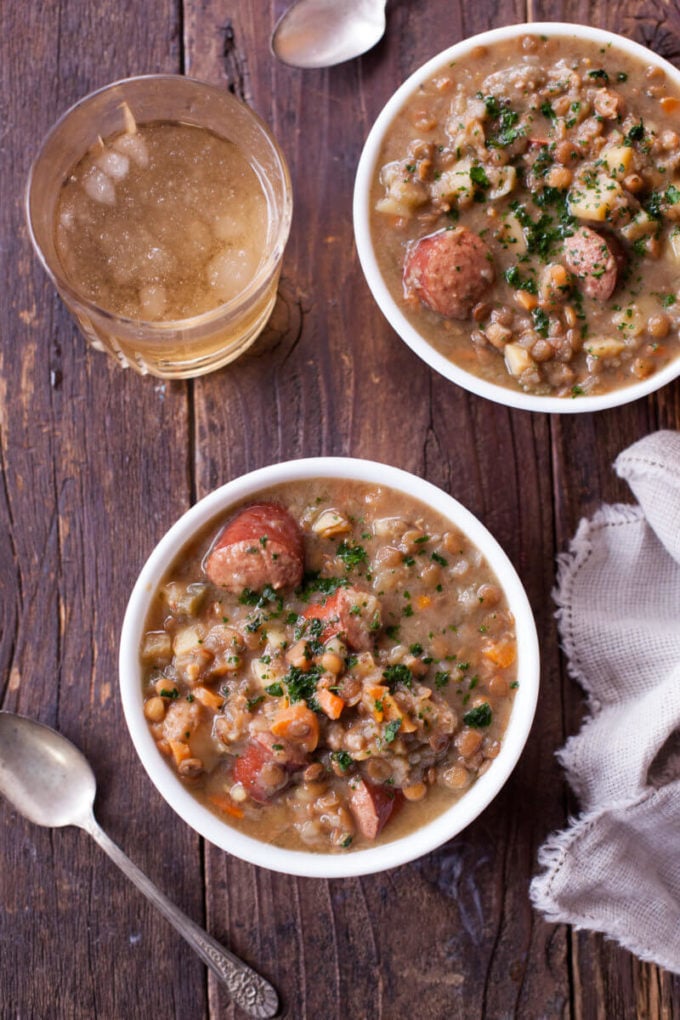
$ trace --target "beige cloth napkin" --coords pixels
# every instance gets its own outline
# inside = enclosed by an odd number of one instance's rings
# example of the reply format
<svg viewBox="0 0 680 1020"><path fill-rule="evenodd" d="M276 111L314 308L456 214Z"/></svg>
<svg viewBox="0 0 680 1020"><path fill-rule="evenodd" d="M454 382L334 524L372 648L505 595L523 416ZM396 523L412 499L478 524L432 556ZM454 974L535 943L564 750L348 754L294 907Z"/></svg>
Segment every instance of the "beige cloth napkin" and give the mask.
<svg viewBox="0 0 680 1020"><path fill-rule="evenodd" d="M558 755L583 812L565 831L552 835L538 853L543 872L532 881L531 896L534 906L552 921L603 932L643 959L680 973L680 432L660 431L635 443L617 458L614 469L630 486L640 505L606 505L589 520L582 520L568 552L560 559L556 593L558 625L570 673L587 692L589 717Z"/></svg>

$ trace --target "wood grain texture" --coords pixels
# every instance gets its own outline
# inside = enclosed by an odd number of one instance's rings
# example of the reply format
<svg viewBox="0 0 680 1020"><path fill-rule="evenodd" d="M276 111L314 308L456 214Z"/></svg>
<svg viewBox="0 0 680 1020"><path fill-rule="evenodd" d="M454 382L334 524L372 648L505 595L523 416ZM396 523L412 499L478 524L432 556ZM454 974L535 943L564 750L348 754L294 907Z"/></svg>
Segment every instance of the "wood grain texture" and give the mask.
<svg viewBox="0 0 680 1020"><path fill-rule="evenodd" d="M428 57L464 36L526 17L523 3L389 0L386 38L364 58L329 70L301 71L278 64L268 53L268 38L286 0L197 0L92 4L54 0L40 8L0 6L0 272L9 285L0 306L0 598L0 705L53 723L78 743L93 762L101 790L96 812L105 828L184 910L275 982L289 1020L506 1020L680 1017L680 981L595 935L545 923L529 906L528 889L539 845L575 808L553 754L580 725L583 696L565 675L553 615L554 558L565 549L580 519L606 501L631 499L610 466L622 448L657 427L680 428L680 387L599 415L548 416L508 410L469 395L435 375L394 335L367 292L353 244L351 206L355 167L370 125L394 88ZM430 479L467 505L503 544L527 587L540 633L543 682L536 722L519 766L495 803L461 835L422 860L371 878L322 882L275 875L201 843L161 800L135 760L117 697L117 640L126 600L139 567L167 527L191 502L242 472L276 461L317 454L362 456L392 463ZM39 139L65 107L93 88L126 74L177 70L220 84L253 106L272 127L288 158L294 183L295 215L276 307L262 338L234 366L194 382L165 384L126 373L85 345L29 249L22 211L23 184ZM81 832L37 830L0 803L0 1016L9 1018L134 1020L145 1015L195 1020L244 1017L194 956ZM680 60L680 7L664 0L534 0L535 19L580 21L618 30Z"/></svg>

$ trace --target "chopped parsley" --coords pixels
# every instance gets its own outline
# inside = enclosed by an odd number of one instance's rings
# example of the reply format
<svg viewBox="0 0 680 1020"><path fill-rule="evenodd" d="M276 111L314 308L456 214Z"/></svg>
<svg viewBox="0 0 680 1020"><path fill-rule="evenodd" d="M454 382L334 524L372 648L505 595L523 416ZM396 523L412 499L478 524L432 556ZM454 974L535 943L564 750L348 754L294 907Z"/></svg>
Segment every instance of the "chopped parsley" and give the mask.
<svg viewBox="0 0 680 1020"><path fill-rule="evenodd" d="M486 143L488 148L503 148L511 144L525 132L522 128L517 127L520 118L519 113L513 110L508 104L499 102L496 97L488 96L484 100L487 111L494 122L494 133L489 136Z"/></svg>
<svg viewBox="0 0 680 1020"><path fill-rule="evenodd" d="M302 600L308 601L310 595L314 593L319 593L325 595L333 595L339 588L348 586L348 581L346 578L332 577L321 577L317 572L305 574L301 587L296 591Z"/></svg>
<svg viewBox="0 0 680 1020"><path fill-rule="evenodd" d="M597 69L594 69L587 72L587 77L606 84L609 82L609 76L606 70L601 68Z"/></svg>
<svg viewBox="0 0 680 1020"><path fill-rule="evenodd" d="M248 588L244 588L239 598L239 602L244 605L248 605L261 609L273 604L277 611L281 611L283 604L282 596L277 593L270 585L265 585L260 593Z"/></svg>
<svg viewBox="0 0 680 1020"><path fill-rule="evenodd" d="M291 704L305 699L310 707L314 708L315 704L314 696L316 692L316 686L322 670L317 666L311 666L306 672L295 666L291 666L288 672L283 678Z"/></svg>
<svg viewBox="0 0 680 1020"><path fill-rule="evenodd" d="M510 267L506 270L504 275L507 282L510 286L517 290L522 290L532 294L537 294L537 285L534 279L523 277L516 265Z"/></svg>
<svg viewBox="0 0 680 1020"><path fill-rule="evenodd" d="M358 544L352 545L343 539L337 549L337 555L343 562L347 570L357 567L367 562L368 557L364 547Z"/></svg>
<svg viewBox="0 0 680 1020"><path fill-rule="evenodd" d="M464 724L472 728L486 728L492 723L493 714L490 705L485 702L471 709L464 714L463 719Z"/></svg>
<svg viewBox="0 0 680 1020"><path fill-rule="evenodd" d="M274 697L282 697L284 692L281 683L275 682L265 687L266 693Z"/></svg>
<svg viewBox="0 0 680 1020"><path fill-rule="evenodd" d="M413 677L411 670L403 663L401 664L394 664L386 667L382 675L387 682L391 689L400 685L410 689L412 687Z"/></svg>
<svg viewBox="0 0 680 1020"><path fill-rule="evenodd" d="M626 136L626 141L630 144L637 141L641 141L644 137L645 131L642 119L639 122L631 127Z"/></svg>
<svg viewBox="0 0 680 1020"><path fill-rule="evenodd" d="M546 212L542 213L535 222L521 203L517 201L513 201L510 206L520 224L524 228L528 253L539 256L543 261L548 258L555 245L571 234L574 221L567 211L566 201L558 190L545 188L542 192L534 196L534 200L540 205L545 205L556 201L558 195L562 197L556 223L554 216Z"/></svg>
<svg viewBox="0 0 680 1020"><path fill-rule="evenodd" d="M342 750L331 753L331 759L344 773L350 768L353 763L353 759L349 753L345 750Z"/></svg>
<svg viewBox="0 0 680 1020"><path fill-rule="evenodd" d="M470 168L470 178L473 184L477 187L484 190L488 189L492 185L484 169L481 165L475 165Z"/></svg>
<svg viewBox="0 0 680 1020"><path fill-rule="evenodd" d="M434 678L435 687L438 689L445 687L449 683L450 677L449 672L443 671L436 671Z"/></svg>
<svg viewBox="0 0 680 1020"><path fill-rule="evenodd" d="M535 331L541 336L545 338L548 336L549 326L549 319L547 314L544 309L538 307L532 310L532 317Z"/></svg>
<svg viewBox="0 0 680 1020"><path fill-rule="evenodd" d="M159 693L160 697L168 698L173 700L179 698L179 692L176 688L168 689L162 688Z"/></svg>
<svg viewBox="0 0 680 1020"><path fill-rule="evenodd" d="M401 719L395 719L388 723L384 731L384 737L385 743L392 743L396 737L401 725Z"/></svg>

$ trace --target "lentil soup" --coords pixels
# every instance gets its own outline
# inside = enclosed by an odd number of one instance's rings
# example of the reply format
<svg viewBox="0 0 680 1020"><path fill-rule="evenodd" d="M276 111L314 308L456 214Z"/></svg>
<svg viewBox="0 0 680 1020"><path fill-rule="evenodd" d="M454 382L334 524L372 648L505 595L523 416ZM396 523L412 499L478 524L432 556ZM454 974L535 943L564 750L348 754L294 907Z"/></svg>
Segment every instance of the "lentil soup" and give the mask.
<svg viewBox="0 0 680 1020"><path fill-rule="evenodd" d="M576 36L526 33L480 46L427 78L413 91L385 133L371 189L371 236L378 264L390 294L408 321L441 355L488 382L540 396L573 397L604 394L651 377L680 355L680 91L662 68L614 46Z"/></svg>
<svg viewBox="0 0 680 1020"><path fill-rule="evenodd" d="M480 550L443 516L416 500L384 486L337 479L293 482L273 487L210 523L179 553L153 598L140 648L145 717L155 742L184 785L222 820L256 839L293 849L343 853L399 838L448 808L486 771L499 753L517 685L515 623L503 591Z"/></svg>

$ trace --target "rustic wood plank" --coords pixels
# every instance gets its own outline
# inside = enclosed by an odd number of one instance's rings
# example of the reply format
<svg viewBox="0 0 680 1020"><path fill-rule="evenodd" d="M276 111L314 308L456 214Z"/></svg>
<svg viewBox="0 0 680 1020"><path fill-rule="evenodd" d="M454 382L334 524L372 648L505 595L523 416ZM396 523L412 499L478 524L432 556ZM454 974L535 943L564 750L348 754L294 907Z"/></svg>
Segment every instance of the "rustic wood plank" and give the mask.
<svg viewBox="0 0 680 1020"><path fill-rule="evenodd" d="M0 699L2 707L44 719L74 739L91 758L101 787L97 813L110 834L199 922L203 912L197 837L180 825L142 775L125 729L117 693L117 642L124 605L138 568L163 531L189 503L186 386L162 386L120 370L111 360L88 349L29 249L21 202L29 163L43 134L68 105L96 86L138 70L179 68L177 8L162 0L150 10L113 5L3 5L0 37L3 121L0 161L5 200L0 209L0 271L6 286L1 307L0 425L2 474L3 590L8 611L0 649ZM93 1018L135 1015L142 987L146 1007L160 1016L201 1014L205 997L204 968L84 834L73 831L47 832L27 825L4 804L0 808L4 832L0 886L2 908L2 1009L13 1016Z"/></svg>

